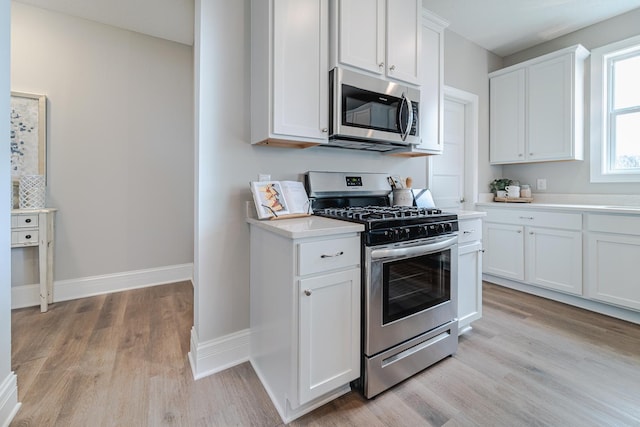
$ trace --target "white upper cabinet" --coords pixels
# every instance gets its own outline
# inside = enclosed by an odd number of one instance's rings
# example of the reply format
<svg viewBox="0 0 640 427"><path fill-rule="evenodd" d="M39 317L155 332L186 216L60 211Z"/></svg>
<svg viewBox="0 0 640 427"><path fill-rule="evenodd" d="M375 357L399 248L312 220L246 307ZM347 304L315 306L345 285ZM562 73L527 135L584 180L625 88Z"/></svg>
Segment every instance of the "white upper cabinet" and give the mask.
<svg viewBox="0 0 640 427"><path fill-rule="evenodd" d="M422 0L331 0L331 11L332 23L331 27L332 67L338 65L354 67L381 76L420 86L421 19Z"/></svg>
<svg viewBox="0 0 640 427"><path fill-rule="evenodd" d="M491 163L507 163L517 161L525 161L525 69L518 69L511 72L492 77L490 81L490 157Z"/></svg>
<svg viewBox="0 0 640 427"><path fill-rule="evenodd" d="M490 74L490 160L492 164L519 163L565 160L583 160L583 112L584 60L590 54L582 45L577 45L500 70Z"/></svg>
<svg viewBox="0 0 640 427"><path fill-rule="evenodd" d="M419 103L419 110L420 118L419 127L421 142L417 145L390 154L394 156L414 157L438 154L442 154L444 142L443 122L444 108L444 79L443 75L444 45L444 29L449 25L446 21L426 10L422 10L421 32L420 77L420 89L421 97Z"/></svg>
<svg viewBox="0 0 640 427"><path fill-rule="evenodd" d="M296 147L306 147L328 143L328 0L251 0L251 141L255 144Z"/></svg>

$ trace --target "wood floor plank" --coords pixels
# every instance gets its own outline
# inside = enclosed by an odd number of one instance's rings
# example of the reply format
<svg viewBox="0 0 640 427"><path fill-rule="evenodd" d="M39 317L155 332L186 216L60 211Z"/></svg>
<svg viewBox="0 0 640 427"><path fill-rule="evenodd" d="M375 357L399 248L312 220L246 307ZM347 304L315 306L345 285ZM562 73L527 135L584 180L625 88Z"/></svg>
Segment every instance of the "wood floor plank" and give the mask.
<svg viewBox="0 0 640 427"><path fill-rule="evenodd" d="M439 426L453 427L484 426L640 426L640 326L490 284L484 284L483 318L473 323L473 329L460 338L458 352L369 401L354 390L292 422L290 426L364 426L368 427ZM193 291L190 281L53 304L49 312L41 314L37 307L12 311L12 366L18 375L19 399L23 404L11 426L203 426L279 426L283 424L251 365L247 362L197 381L193 379L187 355L193 318Z"/></svg>

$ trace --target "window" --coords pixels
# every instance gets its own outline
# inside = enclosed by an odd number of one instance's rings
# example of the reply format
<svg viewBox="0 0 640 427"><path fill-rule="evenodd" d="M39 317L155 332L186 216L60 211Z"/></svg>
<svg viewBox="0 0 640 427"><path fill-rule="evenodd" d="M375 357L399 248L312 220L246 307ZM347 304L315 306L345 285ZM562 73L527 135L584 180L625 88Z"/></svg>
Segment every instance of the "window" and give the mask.
<svg viewBox="0 0 640 427"><path fill-rule="evenodd" d="M640 182L640 36L592 50L591 62L591 182Z"/></svg>

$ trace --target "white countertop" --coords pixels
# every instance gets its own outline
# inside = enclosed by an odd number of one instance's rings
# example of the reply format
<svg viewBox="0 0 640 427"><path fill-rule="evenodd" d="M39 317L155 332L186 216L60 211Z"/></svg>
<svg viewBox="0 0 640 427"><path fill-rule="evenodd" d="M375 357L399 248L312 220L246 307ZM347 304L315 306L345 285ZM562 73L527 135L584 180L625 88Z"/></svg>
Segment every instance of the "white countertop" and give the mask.
<svg viewBox="0 0 640 427"><path fill-rule="evenodd" d="M364 225L356 223L317 216L311 216L307 217L276 220L260 220L253 218L246 218L246 221L251 224L288 238L294 239L359 232L364 231ZM458 215L459 220L478 218L486 216L486 212L465 210L458 211L449 211Z"/></svg>
<svg viewBox="0 0 640 427"><path fill-rule="evenodd" d="M488 208L495 207L511 209L536 209L574 211L597 213L609 213L640 215L640 206L601 205L583 204L542 203L520 203L498 202L483 202L481 203L476 203L475 207L482 208Z"/></svg>
<svg viewBox="0 0 640 427"><path fill-rule="evenodd" d="M306 217L275 220L260 220L252 218L247 218L246 221L253 225L288 238L294 239L351 233L355 233L364 231L364 225L350 222L315 216L310 216Z"/></svg>

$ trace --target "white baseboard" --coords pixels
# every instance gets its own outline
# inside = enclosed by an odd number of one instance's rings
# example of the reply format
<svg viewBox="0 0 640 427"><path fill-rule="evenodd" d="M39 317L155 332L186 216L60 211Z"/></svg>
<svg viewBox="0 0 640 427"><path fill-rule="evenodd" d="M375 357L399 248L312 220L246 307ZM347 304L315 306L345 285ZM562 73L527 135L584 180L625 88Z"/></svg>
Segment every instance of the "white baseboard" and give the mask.
<svg viewBox="0 0 640 427"><path fill-rule="evenodd" d="M54 281L53 297L54 302L64 301L139 288L147 287L193 279L193 263L126 272L68 280ZM12 309L34 306L39 305L39 284L11 287L12 295Z"/></svg>
<svg viewBox="0 0 640 427"><path fill-rule="evenodd" d="M212 340L205 342L199 342L198 336L194 326L191 332L191 350L188 354L194 379L198 380L249 360L249 352L250 330L247 329Z"/></svg>
<svg viewBox="0 0 640 427"><path fill-rule="evenodd" d="M18 411L21 405L17 399L18 394L17 387L17 379L14 372L10 372L9 374L1 384L0 382L0 425L4 427L8 427Z"/></svg>
<svg viewBox="0 0 640 427"><path fill-rule="evenodd" d="M536 286L520 283L512 280L494 276L483 273L483 280L495 284L556 301L620 319L640 325L640 312L631 309L627 309L600 302L547 289Z"/></svg>

